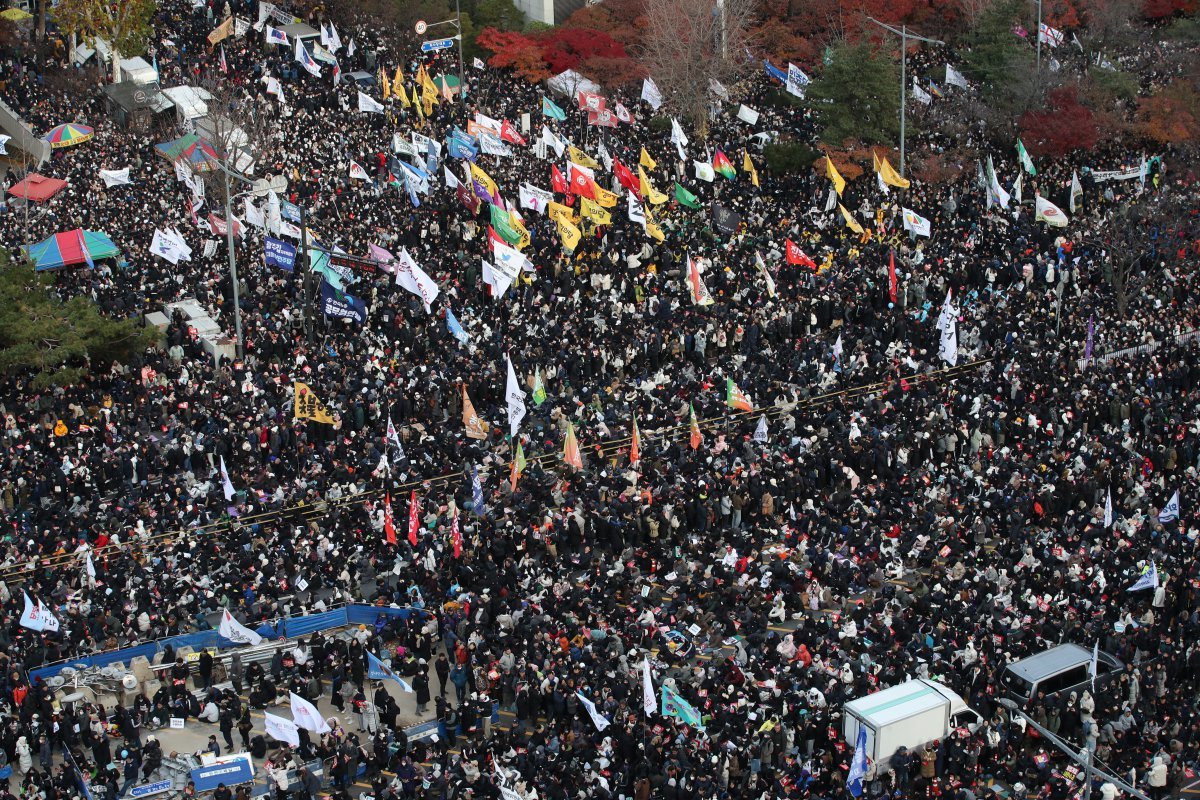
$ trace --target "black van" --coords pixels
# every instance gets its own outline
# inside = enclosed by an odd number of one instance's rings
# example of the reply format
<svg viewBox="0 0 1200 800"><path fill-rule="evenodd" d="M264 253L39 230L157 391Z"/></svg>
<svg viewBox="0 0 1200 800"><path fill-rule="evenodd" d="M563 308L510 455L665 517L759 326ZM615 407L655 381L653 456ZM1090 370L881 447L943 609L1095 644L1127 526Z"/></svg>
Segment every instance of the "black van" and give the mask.
<svg viewBox="0 0 1200 800"><path fill-rule="evenodd" d="M1004 695L1024 706L1029 700L1041 693L1048 696L1062 692L1074 691L1080 692L1091 687L1089 669L1092 659L1092 651L1076 644L1063 644L1013 663L1006 667L1000 679ZM1124 665L1120 660L1102 650L1097 653L1096 682L1098 686L1105 685L1110 676L1120 673Z"/></svg>

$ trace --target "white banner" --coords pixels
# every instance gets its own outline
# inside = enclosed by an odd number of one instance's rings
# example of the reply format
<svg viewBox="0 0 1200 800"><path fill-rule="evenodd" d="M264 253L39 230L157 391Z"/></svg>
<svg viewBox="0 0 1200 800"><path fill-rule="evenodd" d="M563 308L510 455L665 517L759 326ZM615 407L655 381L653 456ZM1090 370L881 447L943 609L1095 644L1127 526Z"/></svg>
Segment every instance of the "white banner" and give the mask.
<svg viewBox="0 0 1200 800"><path fill-rule="evenodd" d="M274 740L285 742L294 747L299 747L300 741L298 733L299 728L294 721L269 713L264 713L266 731Z"/></svg>
<svg viewBox="0 0 1200 800"><path fill-rule="evenodd" d="M549 202L553 202L553 193L531 185L527 183L523 183L519 188L520 204L521 207L531 209L544 214L548 206Z"/></svg>
<svg viewBox="0 0 1200 800"><path fill-rule="evenodd" d="M228 610L224 610L218 630L219 635L238 644L258 645L262 640L262 636L237 621Z"/></svg>

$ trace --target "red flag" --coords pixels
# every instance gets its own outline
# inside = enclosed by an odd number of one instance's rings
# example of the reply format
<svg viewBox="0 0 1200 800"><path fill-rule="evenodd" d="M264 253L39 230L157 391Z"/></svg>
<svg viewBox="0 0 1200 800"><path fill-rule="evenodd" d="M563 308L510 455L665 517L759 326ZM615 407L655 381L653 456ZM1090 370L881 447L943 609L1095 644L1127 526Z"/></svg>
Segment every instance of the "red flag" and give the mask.
<svg viewBox="0 0 1200 800"><path fill-rule="evenodd" d="M551 177L552 181L552 189L554 192L565 193L569 192L569 186L566 180L556 165L552 165Z"/></svg>
<svg viewBox="0 0 1200 800"><path fill-rule="evenodd" d="M385 514L384 521L384 530L387 543L395 545L397 540L394 524L392 508L390 501L390 493L385 495L385 499L384 510Z"/></svg>
<svg viewBox="0 0 1200 800"><path fill-rule="evenodd" d="M603 109L599 111L589 113L588 118L588 124L594 126L601 126L614 128L618 126L617 118L610 109Z"/></svg>
<svg viewBox="0 0 1200 800"><path fill-rule="evenodd" d="M810 257L803 252L801 248L789 239L786 239L786 259L787 263L805 266L811 269L816 269L817 265Z"/></svg>
<svg viewBox="0 0 1200 800"><path fill-rule="evenodd" d="M456 190L458 198L473 215L478 213L481 200L477 197L473 191L461 183Z"/></svg>
<svg viewBox="0 0 1200 800"><path fill-rule="evenodd" d="M418 542L417 533L420 524L419 519L419 505L417 499L417 494L414 488L411 493L410 500L409 518L408 539L411 545L416 546Z"/></svg>
<svg viewBox="0 0 1200 800"><path fill-rule="evenodd" d="M459 517L456 511L453 517L451 528L451 540L453 547L453 554L454 558L460 558L462 550L462 538L459 523Z"/></svg>
<svg viewBox="0 0 1200 800"><path fill-rule="evenodd" d="M500 135L503 140L520 145L525 145L527 141L507 120L503 120Z"/></svg>
<svg viewBox="0 0 1200 800"><path fill-rule="evenodd" d="M639 178L626 167L617 158L613 158L613 171L621 185L631 192L635 196L640 200L641 199Z"/></svg>
<svg viewBox="0 0 1200 800"><path fill-rule="evenodd" d="M219 66L222 73L228 73L228 66L223 45L221 46L220 55Z"/></svg>
<svg viewBox="0 0 1200 800"><path fill-rule="evenodd" d="M570 186L570 191L575 194L594 200L596 187L594 179L576 167L572 162L569 162Z"/></svg>
<svg viewBox="0 0 1200 800"><path fill-rule="evenodd" d="M897 281L894 256L894 249L889 249L889 293L890 299L893 304L897 302Z"/></svg>
<svg viewBox="0 0 1200 800"><path fill-rule="evenodd" d="M580 90L577 95L578 105L580 109L587 110L591 112L597 112L605 108L605 98L600 95Z"/></svg>

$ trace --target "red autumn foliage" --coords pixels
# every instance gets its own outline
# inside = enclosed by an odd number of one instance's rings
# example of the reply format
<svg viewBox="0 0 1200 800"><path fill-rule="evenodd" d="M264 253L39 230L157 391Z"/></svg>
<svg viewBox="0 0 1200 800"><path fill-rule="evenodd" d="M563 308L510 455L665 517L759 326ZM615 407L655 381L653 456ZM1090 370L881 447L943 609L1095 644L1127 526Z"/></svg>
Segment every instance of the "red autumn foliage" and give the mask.
<svg viewBox="0 0 1200 800"><path fill-rule="evenodd" d="M1019 120L1019 128L1023 142L1031 154L1055 158L1063 156L1077 149L1088 149L1094 146L1098 138L1093 112L1079 102L1076 87L1072 84L1049 92L1045 110L1025 112Z"/></svg>
<svg viewBox="0 0 1200 800"><path fill-rule="evenodd" d="M1162 19L1173 16L1178 13L1190 14L1197 10L1198 4L1196 0L1144 0L1142 7L1142 12L1145 17L1152 20Z"/></svg>
<svg viewBox="0 0 1200 800"><path fill-rule="evenodd" d="M524 79L536 82L549 77L550 73L546 68L540 44L532 37L518 32L502 31L488 26L478 33L476 44L494 54L487 60L491 66L499 68L511 68Z"/></svg>
<svg viewBox="0 0 1200 800"><path fill-rule="evenodd" d="M568 69L574 69L584 60L595 58L620 59L628 57L624 47L608 34L601 31L559 27L545 33L540 39L542 50L542 56L551 70L556 74Z"/></svg>
<svg viewBox="0 0 1200 800"><path fill-rule="evenodd" d="M1200 141L1200 94L1188 83L1181 81L1151 96L1139 99L1136 120L1139 133L1161 144L1175 144Z"/></svg>

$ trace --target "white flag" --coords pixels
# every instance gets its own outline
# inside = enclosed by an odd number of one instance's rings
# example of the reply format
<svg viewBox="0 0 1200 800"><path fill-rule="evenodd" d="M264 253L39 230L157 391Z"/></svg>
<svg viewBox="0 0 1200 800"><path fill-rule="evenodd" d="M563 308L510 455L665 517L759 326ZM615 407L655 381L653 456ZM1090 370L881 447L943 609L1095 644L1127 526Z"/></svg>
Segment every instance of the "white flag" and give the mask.
<svg viewBox="0 0 1200 800"><path fill-rule="evenodd" d="M89 551L86 556L85 569L90 579L95 580L96 576L96 570L91 552Z"/></svg>
<svg viewBox="0 0 1200 800"><path fill-rule="evenodd" d="M178 264L182 255L179 251L175 243L166 235L156 229L153 236L150 248L152 254L163 258L173 264Z"/></svg>
<svg viewBox="0 0 1200 800"><path fill-rule="evenodd" d="M903 227L918 236L930 237L931 233L931 225L930 220L922 217L911 210L906 208L902 208L903 218Z"/></svg>
<svg viewBox="0 0 1200 800"><path fill-rule="evenodd" d="M801 98L805 98L805 87L812 81L799 67L789 61L786 85L787 92Z"/></svg>
<svg viewBox="0 0 1200 800"><path fill-rule="evenodd" d="M283 30L275 28L267 24L264 29L264 38L266 43L282 45L286 46L290 45L290 41L287 35Z"/></svg>
<svg viewBox="0 0 1200 800"><path fill-rule="evenodd" d="M456 189L462 184L452 172L451 172L447 166L443 166L444 173L444 177L446 184L449 189Z"/></svg>
<svg viewBox="0 0 1200 800"><path fill-rule="evenodd" d="M588 712L592 720L598 731L603 731L609 726L610 722L602 715L598 711L593 701L587 698L581 691L577 691L577 696Z"/></svg>
<svg viewBox="0 0 1200 800"><path fill-rule="evenodd" d="M25 608L20 620L21 625L34 631L48 631L55 632L59 630L60 625L58 619L39 601L34 604L27 592L23 591Z"/></svg>
<svg viewBox="0 0 1200 800"><path fill-rule="evenodd" d="M1179 491L1176 490L1171 499L1162 509L1158 516L1158 521L1163 524L1173 521L1178 520L1180 511L1180 502Z"/></svg>
<svg viewBox="0 0 1200 800"><path fill-rule="evenodd" d="M398 458L404 458L405 456L401 441L389 415L387 423L386 438L388 442L396 447L398 451Z"/></svg>
<svg viewBox="0 0 1200 800"><path fill-rule="evenodd" d="M481 59L476 56L473 60L473 68L480 70L486 69L486 63Z"/></svg>
<svg viewBox="0 0 1200 800"><path fill-rule="evenodd" d="M247 223L260 228L266 227L266 217L264 211L254 205L250 197L244 198L244 215Z"/></svg>
<svg viewBox="0 0 1200 800"><path fill-rule="evenodd" d="M362 180L370 180L369 176L365 169L355 161L351 159L349 170L349 177L353 179Z"/></svg>
<svg viewBox="0 0 1200 800"><path fill-rule="evenodd" d="M482 263L482 279L484 283L492 287L492 296L497 299L503 298L507 290L511 285L515 278L498 269L492 264L485 259Z"/></svg>
<svg viewBox="0 0 1200 800"><path fill-rule="evenodd" d="M769 442L768 423L765 414L761 415L753 437L753 441L764 444Z"/></svg>
<svg viewBox="0 0 1200 800"><path fill-rule="evenodd" d="M957 311L952 304L951 292L948 289L946 297L940 311L936 326L936 330L943 331L957 315Z"/></svg>
<svg viewBox="0 0 1200 800"><path fill-rule="evenodd" d="M950 65L948 63L945 68L945 84L957 86L964 89L968 89L969 85L963 75Z"/></svg>
<svg viewBox="0 0 1200 800"><path fill-rule="evenodd" d="M357 91L357 103L358 111L366 113L384 113L384 106L373 98L361 91Z"/></svg>
<svg viewBox="0 0 1200 800"><path fill-rule="evenodd" d="M1110 528L1113 524L1114 520L1111 490L1110 486L1107 493L1104 511L1104 528Z"/></svg>
<svg viewBox="0 0 1200 800"><path fill-rule="evenodd" d="M1069 199L1069 209L1072 214L1076 213L1077 198L1082 199L1083 193L1083 189L1078 177L1077 173L1073 168Z"/></svg>
<svg viewBox="0 0 1200 800"><path fill-rule="evenodd" d="M647 102L656 111L661 107L663 100L661 93L655 83L649 76L644 79L641 95L641 99Z"/></svg>
<svg viewBox="0 0 1200 800"><path fill-rule="evenodd" d="M291 709L295 725L318 734L330 732L331 728L313 704L291 691L290 696Z"/></svg>
<svg viewBox="0 0 1200 800"><path fill-rule="evenodd" d="M1098 640L1094 643L1094 647L1090 663L1089 664L1088 673L1094 690L1095 680L1097 676L1098 666Z"/></svg>
<svg viewBox="0 0 1200 800"><path fill-rule="evenodd" d="M561 138L557 136L545 125L543 125L542 132L542 139L548 146L554 149L557 157L561 158L566 149L566 144Z"/></svg>
<svg viewBox="0 0 1200 800"><path fill-rule="evenodd" d="M263 637L253 630L239 623L227 609L222 612L222 616L218 631L219 635L237 644L259 645Z"/></svg>
<svg viewBox="0 0 1200 800"><path fill-rule="evenodd" d="M520 426L522 420L526 414L526 408L525 401L526 393L521 390L511 359L506 354L507 370L506 395L508 408L508 415L510 426L510 434L515 437Z"/></svg>
<svg viewBox="0 0 1200 800"><path fill-rule="evenodd" d="M223 456L220 456L220 473L224 494L226 501L231 500L235 494L235 490L228 474Z"/></svg>
<svg viewBox="0 0 1200 800"><path fill-rule="evenodd" d="M294 721L264 711L265 727L266 733L276 740L287 743L294 747L299 747L300 741L298 733L298 727Z"/></svg>
<svg viewBox="0 0 1200 800"><path fill-rule="evenodd" d="M672 124L671 142L676 146L680 161L686 161L687 157L684 148L688 145L688 140L679 123L673 116L671 120Z"/></svg>
<svg viewBox="0 0 1200 800"><path fill-rule="evenodd" d="M739 107L737 115L738 118L752 126L757 124L759 117L759 112L744 104Z"/></svg>
<svg viewBox="0 0 1200 800"><path fill-rule="evenodd" d="M514 153L510 147L496 134L486 131L481 130L479 133L479 141L480 151L487 155L492 155L500 157L513 157Z"/></svg>
<svg viewBox="0 0 1200 800"><path fill-rule="evenodd" d="M912 94L913 98L919 102L928 105L932 103L932 95L925 91L920 85L916 77L913 78Z"/></svg>
<svg viewBox="0 0 1200 800"><path fill-rule="evenodd" d="M548 206L549 202L553 201L553 193L524 182L519 188L519 198L521 207L531 209L544 214Z"/></svg>
<svg viewBox="0 0 1200 800"><path fill-rule="evenodd" d="M957 321L955 317L951 317L945 327L941 329L941 333L939 351L939 356L951 366L956 366L958 356L957 333Z"/></svg>
<svg viewBox="0 0 1200 800"><path fill-rule="evenodd" d="M730 96L727 88L716 79L710 78L709 86L709 90L720 99L727 102L730 102Z"/></svg>
<svg viewBox="0 0 1200 800"><path fill-rule="evenodd" d="M312 75L316 77L320 77L321 73L320 67L315 60L309 53L301 39L297 39L294 54L294 60L298 62Z"/></svg>
<svg viewBox="0 0 1200 800"><path fill-rule="evenodd" d="M1068 217L1061 209L1054 204L1039 195L1035 196L1035 221L1041 221L1052 227L1065 227L1068 222Z"/></svg>
<svg viewBox="0 0 1200 800"><path fill-rule="evenodd" d="M832 348L832 356L835 361L839 360L843 353L843 340L842 335L840 332Z"/></svg>
<svg viewBox="0 0 1200 800"><path fill-rule="evenodd" d="M1157 589L1160 583L1159 577L1156 564L1152 562L1148 571L1141 576L1134 584L1129 587L1126 591L1138 591L1150 588Z"/></svg>
<svg viewBox="0 0 1200 800"><path fill-rule="evenodd" d="M1050 26L1046 23L1042 23L1039 28L1039 41L1048 44L1050 47L1055 48L1064 41L1064 36L1063 32Z"/></svg>
<svg viewBox="0 0 1200 800"><path fill-rule="evenodd" d="M99 170L99 174L105 184L106 188L118 185L126 185L131 184L130 175L130 168L127 167L119 170Z"/></svg>
<svg viewBox="0 0 1200 800"><path fill-rule="evenodd" d="M992 157L989 154L985 172L988 181L987 188L987 207L990 208L994 204L1000 205L1002 209L1007 209L1010 199L1010 194L1001 186L994 168Z"/></svg>
<svg viewBox="0 0 1200 800"><path fill-rule="evenodd" d="M13 138L7 135L0 135L0 154L8 155L8 152L6 148L7 142Z"/></svg>
<svg viewBox="0 0 1200 800"><path fill-rule="evenodd" d="M395 263L396 284L423 299L427 313L440 293L440 289L436 283L412 258L406 248L402 248L400 253Z"/></svg>
<svg viewBox="0 0 1200 800"><path fill-rule="evenodd" d="M698 161L693 162L697 179L712 183L715 177L714 169L710 163Z"/></svg>
<svg viewBox="0 0 1200 800"><path fill-rule="evenodd" d="M652 680L651 670L648 657L643 659L642 672L643 694L643 705L645 713L648 716L654 713L657 709L657 702Z"/></svg>
<svg viewBox="0 0 1200 800"><path fill-rule="evenodd" d="M632 192L627 193L628 209L628 219L640 225L645 228L646 223L644 206L637 199Z"/></svg>
<svg viewBox="0 0 1200 800"><path fill-rule="evenodd" d="M342 43L338 34L332 22L330 22L329 27L328 43L327 46L331 53L335 53L342 47Z"/></svg>

